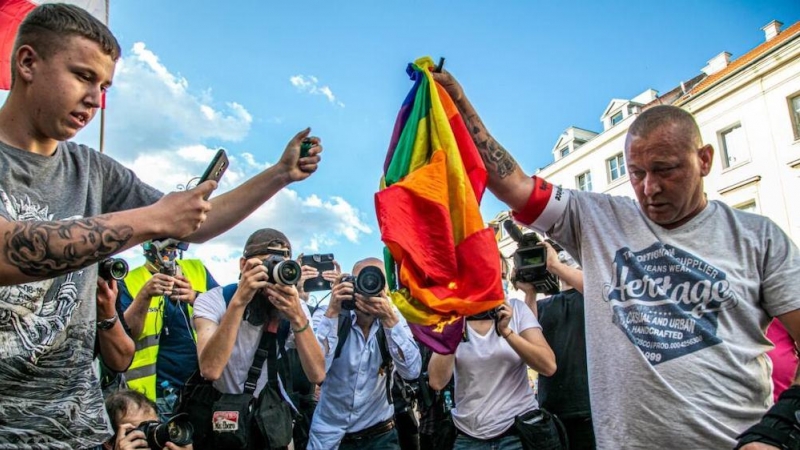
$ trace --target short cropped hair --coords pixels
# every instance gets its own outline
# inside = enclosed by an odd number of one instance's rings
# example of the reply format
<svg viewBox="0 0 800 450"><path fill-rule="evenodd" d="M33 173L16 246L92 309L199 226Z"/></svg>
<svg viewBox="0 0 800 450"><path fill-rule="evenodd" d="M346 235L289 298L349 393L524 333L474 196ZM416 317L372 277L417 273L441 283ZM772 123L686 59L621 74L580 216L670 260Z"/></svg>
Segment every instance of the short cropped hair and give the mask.
<svg viewBox="0 0 800 450"><path fill-rule="evenodd" d="M132 411L151 409L153 413L157 413L157 407L155 403L149 399L143 394L137 391L128 389L123 389L113 393L106 398L105 405L108 414L110 418L113 431L116 432L120 424L120 420Z"/></svg>
<svg viewBox="0 0 800 450"><path fill-rule="evenodd" d="M121 54L121 49L117 40L106 25L85 10L77 6L59 3L45 3L33 9L20 24L13 49L11 78L13 87L16 76L16 54L19 48L24 45L29 45L45 60L64 48L67 43L68 38L76 36L88 39L98 44L106 55L117 61Z"/></svg>
<svg viewBox="0 0 800 450"><path fill-rule="evenodd" d="M682 132L682 136L692 145L700 145L702 141L699 127L693 115L681 108L670 105L657 105L644 110L635 120L631 125L628 131L629 137L646 138L653 132L662 127L668 125L676 127Z"/></svg>

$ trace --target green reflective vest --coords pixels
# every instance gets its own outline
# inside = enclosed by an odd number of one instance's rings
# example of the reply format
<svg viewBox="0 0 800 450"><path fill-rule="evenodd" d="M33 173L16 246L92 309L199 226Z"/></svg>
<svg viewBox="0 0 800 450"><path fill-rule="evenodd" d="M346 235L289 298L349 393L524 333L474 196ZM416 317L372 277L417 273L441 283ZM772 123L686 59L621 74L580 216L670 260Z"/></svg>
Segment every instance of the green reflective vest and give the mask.
<svg viewBox="0 0 800 450"><path fill-rule="evenodd" d="M151 298L141 334L135 340L135 353L134 358L125 376L129 388L141 392L152 401L156 401L156 366L159 347L159 340L163 326L163 317L165 305L165 300L163 296L157 296ZM205 292L207 284L206 271L200 260L176 260L183 275L189 282L194 290L198 292ZM141 266L129 272L124 281L131 295L134 299L147 282L153 276L145 267ZM193 311L192 306L188 304L188 313L191 318ZM196 332L192 330L193 337L196 343Z"/></svg>

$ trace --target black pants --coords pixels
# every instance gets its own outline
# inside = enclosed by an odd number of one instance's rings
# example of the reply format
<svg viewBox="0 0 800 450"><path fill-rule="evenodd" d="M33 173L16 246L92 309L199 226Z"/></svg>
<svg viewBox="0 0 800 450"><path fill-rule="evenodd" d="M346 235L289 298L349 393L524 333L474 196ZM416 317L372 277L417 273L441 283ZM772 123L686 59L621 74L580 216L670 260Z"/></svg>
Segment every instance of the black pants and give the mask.
<svg viewBox="0 0 800 450"><path fill-rule="evenodd" d="M565 427L569 442L570 450L595 450L595 438L593 430L593 424L590 416L585 418L562 418L561 421Z"/></svg>

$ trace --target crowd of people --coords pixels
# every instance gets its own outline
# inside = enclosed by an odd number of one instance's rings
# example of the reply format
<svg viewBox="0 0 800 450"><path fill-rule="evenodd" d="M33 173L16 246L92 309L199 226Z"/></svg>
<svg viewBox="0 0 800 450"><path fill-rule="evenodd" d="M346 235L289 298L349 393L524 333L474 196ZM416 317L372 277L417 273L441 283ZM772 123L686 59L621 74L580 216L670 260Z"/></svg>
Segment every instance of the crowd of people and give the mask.
<svg viewBox="0 0 800 450"><path fill-rule="evenodd" d="M548 270L561 279L561 292L543 300L533 284L514 278L525 301L511 298L494 310L466 318L462 341L453 355L437 354L418 342L389 298L383 259L367 257L349 271L319 270L294 257L287 234L273 228L258 229L243 245L238 282L220 287L201 261L180 257L188 244L200 244L234 227L286 185L306 179L317 170L323 143L306 128L290 139L278 162L229 192L209 198L217 183L209 180L187 191L162 194L108 156L70 141L94 116L112 79L121 48L107 27L76 6L43 3L21 23L12 53L12 88L0 112L0 294L0 449L282 449L508 449L795 448L800 439L800 392L795 344L800 330L800 290L793 281L800 273L800 254L792 240L769 219L708 200L702 186L714 160L714 147L703 143L693 115L673 106L654 106L638 114L625 140L625 157L636 199L564 189L525 173L486 128L457 80L445 70L432 75L455 102L489 172L489 190L512 209L517 222L553 239L561 248L545 243ZM140 244L146 262L119 279L98 272L98 263ZM328 282L332 292L326 306L310 305L304 281L319 277ZM539 373L538 393L529 384L528 367ZM302 141L312 143L308 155L300 155Z"/></svg>

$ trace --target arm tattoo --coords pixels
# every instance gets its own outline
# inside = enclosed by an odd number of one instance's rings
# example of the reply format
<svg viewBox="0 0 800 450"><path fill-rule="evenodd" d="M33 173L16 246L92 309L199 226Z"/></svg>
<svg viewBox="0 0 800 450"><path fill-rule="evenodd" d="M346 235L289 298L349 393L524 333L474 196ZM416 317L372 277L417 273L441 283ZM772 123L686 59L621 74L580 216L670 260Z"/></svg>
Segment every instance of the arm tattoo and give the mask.
<svg viewBox="0 0 800 450"><path fill-rule="evenodd" d="M112 228L107 217L100 216L89 218L66 221L53 221L47 222L39 221L17 222L12 231L6 233L4 237L6 259L23 273L30 276L41 277L55 276L80 269L115 253L124 247L133 235L133 228L126 225Z"/></svg>
<svg viewBox="0 0 800 450"><path fill-rule="evenodd" d="M484 162L490 175L503 179L510 175L515 171L517 164L513 157L508 153L504 147L491 136L477 114L473 113L466 117L466 124Z"/></svg>

